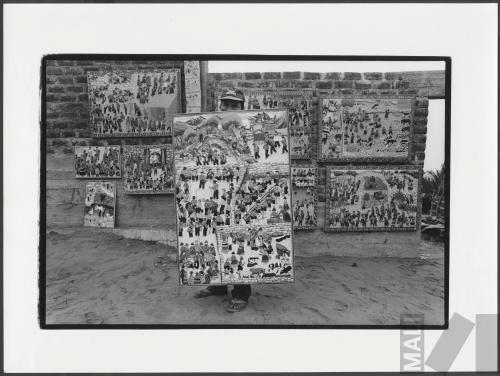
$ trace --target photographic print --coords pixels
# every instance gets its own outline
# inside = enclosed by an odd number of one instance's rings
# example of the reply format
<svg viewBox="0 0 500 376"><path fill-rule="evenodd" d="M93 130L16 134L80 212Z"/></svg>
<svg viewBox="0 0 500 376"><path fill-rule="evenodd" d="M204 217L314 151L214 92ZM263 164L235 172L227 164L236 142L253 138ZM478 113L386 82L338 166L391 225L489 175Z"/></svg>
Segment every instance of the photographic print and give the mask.
<svg viewBox="0 0 500 376"><path fill-rule="evenodd" d="M406 96L383 97L379 96L345 96L341 97L320 97L321 115L319 159L329 161L376 161L409 160L413 123L412 114L412 107L413 97Z"/></svg>
<svg viewBox="0 0 500 376"><path fill-rule="evenodd" d="M293 202L292 206L293 212L293 223L294 229L315 229L317 226L317 194L316 190L317 178L317 167L311 166L300 166L294 165L291 169L293 196Z"/></svg>
<svg viewBox="0 0 500 376"><path fill-rule="evenodd" d="M42 139L40 228L41 277L40 321L49 329L130 327L171 329L178 328L337 328L345 325L399 327L401 314L424 314L424 324L436 326L445 324L447 240L448 162L445 158L446 106L444 84L447 71L405 71L411 61L386 65L382 62L317 61L215 60L210 61L170 60L134 57L100 60L96 57L78 60L66 55L47 57L41 69L45 84ZM88 130L81 130L81 117L93 106L85 93L87 72L160 72L158 66L184 71L178 93L182 109L191 112L198 107L188 96L201 95L202 111L172 114L171 136L145 137L139 133L107 139L90 139ZM392 144L381 156L369 148L331 160L317 158L322 142L321 121L333 123L332 129L340 134L339 146L357 127L360 137L386 128L386 137L392 125L392 138L404 140L405 131L399 125L411 107L408 155L395 157L399 143ZM291 108L321 113L320 97L330 90L340 93L350 91L346 99L329 93L325 119L305 113L290 116ZM221 100L221 112L210 112L203 107L205 97L210 108ZM381 97L365 96L365 92L385 92ZM108 171L120 166L119 180ZM281 96L291 100L282 108ZM259 108L248 109L249 99ZM400 96L402 91L417 95ZM70 107L66 98L75 98Z"/></svg>
<svg viewBox="0 0 500 376"><path fill-rule="evenodd" d="M159 70L141 71L127 70L114 70L110 71L87 72L89 97L91 133L93 137L133 137L156 136L171 136L172 122L171 114L180 112L180 97L179 70Z"/></svg>
<svg viewBox="0 0 500 376"><path fill-rule="evenodd" d="M83 147L75 147L75 162L76 178L121 178L120 147L118 146L107 146L103 147L93 146L87 146Z"/></svg>
<svg viewBox="0 0 500 376"><path fill-rule="evenodd" d="M128 145L124 147L124 185L126 193L135 194L162 194L174 192L173 157L173 153L171 145L144 145L136 146Z"/></svg>
<svg viewBox="0 0 500 376"><path fill-rule="evenodd" d="M286 110L222 112L175 116L174 121L174 146L180 279L180 284L228 284L235 280L239 283L270 283L290 280L292 274L289 262L282 260L281 264L287 271L281 276L270 276L283 269L271 262L265 269L266 260L275 260L276 256L270 257L273 249L287 247L286 257L292 256L291 241L292 232L289 152L288 117ZM290 231L280 230L283 234L275 238L290 235L290 244L282 238L282 244L272 237L265 237L260 229L272 225L280 226ZM251 244L234 246L230 253L227 243L227 229L233 229L233 236L229 236L231 243L236 242L245 231L249 236L255 232L261 235L255 235Z"/></svg>
<svg viewBox="0 0 500 376"><path fill-rule="evenodd" d="M88 182L86 188L84 218L84 226L93 227L109 227L113 228L115 225L115 199L116 195L115 184L110 182Z"/></svg>
<svg viewBox="0 0 500 376"><path fill-rule="evenodd" d="M421 169L413 167L371 167L365 168L352 166L344 168L330 167L327 178L327 188L328 200L325 227L325 231L415 231L419 228L420 212L419 202Z"/></svg>

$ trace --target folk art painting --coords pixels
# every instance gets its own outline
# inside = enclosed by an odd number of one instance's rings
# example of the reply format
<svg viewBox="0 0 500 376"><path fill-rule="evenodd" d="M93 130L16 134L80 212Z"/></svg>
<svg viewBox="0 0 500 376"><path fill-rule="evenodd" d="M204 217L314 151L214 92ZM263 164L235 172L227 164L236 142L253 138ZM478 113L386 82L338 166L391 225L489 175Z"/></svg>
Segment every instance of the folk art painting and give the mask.
<svg viewBox="0 0 500 376"><path fill-rule="evenodd" d="M124 147L124 182L125 192L131 194L166 194L174 192L173 157L173 153L171 145L136 145Z"/></svg>
<svg viewBox="0 0 500 376"><path fill-rule="evenodd" d="M292 166L291 171L292 180L293 198L292 211L293 209L293 223L294 229L300 230L303 229L315 229L317 226L317 201L318 201L316 188L317 180L317 167L305 165Z"/></svg>
<svg viewBox="0 0 500 376"><path fill-rule="evenodd" d="M412 109L413 97L406 96L388 97L375 96L371 97L320 97L321 112L320 116L319 149L319 159L325 161L366 161L370 162L409 161L410 151L413 128L412 117Z"/></svg>
<svg viewBox="0 0 500 376"><path fill-rule="evenodd" d="M419 228L420 182L421 171L418 167L408 166L388 167L331 167L327 173L327 202L325 224L325 231L415 231Z"/></svg>
<svg viewBox="0 0 500 376"><path fill-rule="evenodd" d="M115 225L115 208L116 188L115 184L111 182L96 181L94 182L88 182L86 186L86 190L84 214L84 226L93 227L109 227L113 228Z"/></svg>
<svg viewBox="0 0 500 376"><path fill-rule="evenodd" d="M75 164L76 178L121 178L120 147L118 146L81 146L79 147L75 147Z"/></svg>
<svg viewBox="0 0 500 376"><path fill-rule="evenodd" d="M205 113L175 116L174 121L174 150L176 182L176 197L180 285L243 284L293 282L294 278L292 235L291 190L288 115L286 110L249 110L245 111Z"/></svg>
<svg viewBox="0 0 500 376"><path fill-rule="evenodd" d="M171 136L172 124L172 114L180 112L180 96L179 70L165 70L133 71L128 70L120 71L101 71L88 73L88 90L89 96L91 132L93 137L136 137L159 136Z"/></svg>

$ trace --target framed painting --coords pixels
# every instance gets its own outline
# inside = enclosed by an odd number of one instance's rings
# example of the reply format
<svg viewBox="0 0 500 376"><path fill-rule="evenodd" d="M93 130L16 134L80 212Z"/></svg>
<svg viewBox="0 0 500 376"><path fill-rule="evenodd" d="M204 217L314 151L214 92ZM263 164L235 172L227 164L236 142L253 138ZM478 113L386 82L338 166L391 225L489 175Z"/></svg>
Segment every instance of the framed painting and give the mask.
<svg viewBox="0 0 500 376"><path fill-rule="evenodd" d="M172 124L172 115L181 111L180 100L180 74L178 69L156 70L141 71L123 70L88 72L88 85L90 116L90 124L92 137L134 137L171 136Z"/></svg>
<svg viewBox="0 0 500 376"><path fill-rule="evenodd" d="M295 165L291 167L292 185L292 191L293 201L292 205L293 217L293 225L295 230L310 229L315 229L317 226L317 201L318 201L316 188L317 180L317 167L309 165Z"/></svg>
<svg viewBox="0 0 500 376"><path fill-rule="evenodd" d="M128 145L124 147L124 189L127 194L172 194L174 190L173 159L173 153L171 145Z"/></svg>
<svg viewBox="0 0 500 376"><path fill-rule="evenodd" d="M78 147L75 147L75 164L76 178L121 178L120 146L86 146Z"/></svg>
<svg viewBox="0 0 500 376"><path fill-rule="evenodd" d="M293 264L290 163L288 120L287 110L254 110L177 115L174 119L174 160L176 183L176 204L180 281L180 285L196 285L246 283L276 283L293 281Z"/></svg>
<svg viewBox="0 0 500 376"><path fill-rule="evenodd" d="M420 227L421 206L420 204L421 168L414 166L361 167L351 166L349 167L330 167L327 171L327 185L326 189L327 199L325 226L325 231L417 231Z"/></svg>
<svg viewBox="0 0 500 376"><path fill-rule="evenodd" d="M94 182L88 182L86 186L86 190L84 216L84 226L89 227L108 227L113 228L115 225L115 213L116 191L115 183L109 182L98 181Z"/></svg>
<svg viewBox="0 0 500 376"><path fill-rule="evenodd" d="M396 96L344 96L340 97L328 96L320 96L320 127L318 147L318 157L320 161L342 162L409 162L413 138L413 108L415 97L411 96L398 95Z"/></svg>

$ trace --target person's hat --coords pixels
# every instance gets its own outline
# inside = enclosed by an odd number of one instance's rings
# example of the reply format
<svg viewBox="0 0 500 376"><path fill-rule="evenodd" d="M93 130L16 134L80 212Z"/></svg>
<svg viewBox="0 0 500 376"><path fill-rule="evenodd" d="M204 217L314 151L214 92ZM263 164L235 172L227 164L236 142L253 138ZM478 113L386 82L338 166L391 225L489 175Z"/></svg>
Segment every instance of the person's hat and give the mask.
<svg viewBox="0 0 500 376"><path fill-rule="evenodd" d="M245 98L243 93L239 90L235 88L230 88L232 89L227 89L223 92L219 98L219 100L230 100L242 102L245 102Z"/></svg>

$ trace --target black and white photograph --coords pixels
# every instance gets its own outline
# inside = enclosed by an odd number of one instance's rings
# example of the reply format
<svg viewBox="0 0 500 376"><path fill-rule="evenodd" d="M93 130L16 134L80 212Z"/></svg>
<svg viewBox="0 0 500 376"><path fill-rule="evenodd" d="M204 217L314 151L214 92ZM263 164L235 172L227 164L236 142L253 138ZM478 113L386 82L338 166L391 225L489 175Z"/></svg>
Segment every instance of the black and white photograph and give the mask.
<svg viewBox="0 0 500 376"><path fill-rule="evenodd" d="M187 3L99 1L17 2L5 0L1 3L3 48L2 155L3 222L1 257L2 304L0 370L6 374L164 374L407 373L498 373L498 3L346 2Z"/></svg>
<svg viewBox="0 0 500 376"><path fill-rule="evenodd" d="M51 135L58 123L47 120L46 268L44 313L46 325L168 325L172 326L263 325L309 326L366 325L398 326L403 313L422 313L425 325L439 326L445 323L446 170L445 159L445 69L414 72L370 71L328 72L328 62L322 62L323 70L313 73L314 61L294 61L303 69L298 72L253 72L251 61L162 60L113 62L94 60L67 61L55 56L45 59L46 91L51 91L52 77L76 75L75 68L110 66L105 76L88 75L88 100L78 112L88 108L88 118L95 132L97 109L128 111L111 93L122 93L128 87L139 87L128 107L171 92L186 93L181 103L188 113L172 114L172 145L163 143L162 133L143 140L144 132L113 133L122 146L113 148L102 135L75 138L79 145L74 170L66 172L71 158ZM112 215L98 202L90 203L75 185L76 177L113 177L117 188ZM67 116L71 125L71 113L58 113L58 103L51 102L46 118ZM138 66L157 75L125 75L121 72L136 72ZM242 88L249 83L274 90L249 91ZM180 71L185 83L161 73ZM308 88L288 93L275 88L299 86ZM187 103L196 90L204 101ZM371 88L370 94L355 87L358 81ZM122 164L122 175L114 175L118 159ZM221 64L231 64L231 71L219 72ZM345 94L345 82L351 82L350 94ZM273 66L272 59L259 64ZM85 227L81 217L85 205Z"/></svg>

